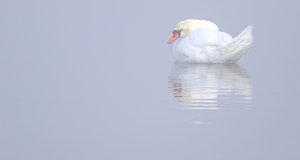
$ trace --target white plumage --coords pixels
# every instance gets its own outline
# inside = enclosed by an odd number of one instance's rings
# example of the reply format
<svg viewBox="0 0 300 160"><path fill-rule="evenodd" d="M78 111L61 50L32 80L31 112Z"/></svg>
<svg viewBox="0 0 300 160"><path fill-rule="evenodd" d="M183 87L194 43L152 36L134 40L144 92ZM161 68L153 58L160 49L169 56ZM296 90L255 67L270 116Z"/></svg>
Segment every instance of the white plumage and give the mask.
<svg viewBox="0 0 300 160"><path fill-rule="evenodd" d="M248 49L252 46L253 39L252 32L252 26L249 26L245 29L237 36L233 38L227 33L219 31L218 27L213 23L209 21L201 20L185 20L177 24L175 30L181 31L181 35L179 39L172 44L172 47L176 57L177 61L185 62L198 63L232 63L237 61L241 56L245 54Z"/></svg>

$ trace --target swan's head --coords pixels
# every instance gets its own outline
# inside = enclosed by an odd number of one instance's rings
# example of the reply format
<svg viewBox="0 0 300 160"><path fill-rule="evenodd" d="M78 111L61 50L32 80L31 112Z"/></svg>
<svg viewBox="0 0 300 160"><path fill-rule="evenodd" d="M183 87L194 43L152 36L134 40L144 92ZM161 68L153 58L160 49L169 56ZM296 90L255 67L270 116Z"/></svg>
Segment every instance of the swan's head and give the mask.
<svg viewBox="0 0 300 160"><path fill-rule="evenodd" d="M188 19L183 21L182 21L177 24L173 32L171 33L173 34L170 39L169 38L168 44L170 44L177 40L178 39L182 38L188 35L195 30L201 28L209 29L210 30L219 32L218 26L213 23L209 21L204 20Z"/></svg>

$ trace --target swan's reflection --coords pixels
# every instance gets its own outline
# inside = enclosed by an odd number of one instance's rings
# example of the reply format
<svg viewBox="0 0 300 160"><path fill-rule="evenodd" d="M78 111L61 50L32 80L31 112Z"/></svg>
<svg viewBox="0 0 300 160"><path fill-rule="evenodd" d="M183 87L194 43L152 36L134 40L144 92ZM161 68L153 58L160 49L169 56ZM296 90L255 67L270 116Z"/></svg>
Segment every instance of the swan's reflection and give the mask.
<svg viewBox="0 0 300 160"><path fill-rule="evenodd" d="M238 64L191 64L175 62L173 67L170 78L170 87L174 94L174 96L179 103L185 106L184 109L221 109L220 102L223 100L230 99L231 103L233 101L240 103L247 103L251 102L252 96L252 85L251 80L249 76L246 71L240 68Z"/></svg>

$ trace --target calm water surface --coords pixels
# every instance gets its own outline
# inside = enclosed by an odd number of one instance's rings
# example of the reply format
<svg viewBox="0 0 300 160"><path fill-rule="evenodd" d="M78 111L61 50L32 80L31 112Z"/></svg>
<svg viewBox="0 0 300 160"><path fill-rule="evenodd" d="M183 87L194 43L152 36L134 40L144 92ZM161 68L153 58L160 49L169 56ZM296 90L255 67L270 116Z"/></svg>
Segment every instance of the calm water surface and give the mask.
<svg viewBox="0 0 300 160"><path fill-rule="evenodd" d="M300 160L300 105L299 98L300 88L298 31L300 27L297 15L299 15L298 1L289 0L282 4L266 1L216 1L204 2L188 1L183 3L179 1L153 1L149 2L129 1L120 2L80 1L1 1L0 57L0 160L80 160L84 159L119 160L250 160ZM166 44L176 22L186 18L198 18L209 19L217 23L221 29L235 36L244 28L250 24L254 26L254 46L237 64L187 64L175 62L170 47ZM279 18L283 23L278 23Z"/></svg>
<svg viewBox="0 0 300 160"><path fill-rule="evenodd" d="M178 62L174 64L170 78L170 88L174 91L174 96L180 104L188 106L192 106L188 109L222 109L216 106L223 100L229 99L230 101L239 103L244 104L250 103L252 99L252 84L250 76L244 70L240 68L238 64L194 64L178 63ZM233 100L234 96L238 98L237 100Z"/></svg>

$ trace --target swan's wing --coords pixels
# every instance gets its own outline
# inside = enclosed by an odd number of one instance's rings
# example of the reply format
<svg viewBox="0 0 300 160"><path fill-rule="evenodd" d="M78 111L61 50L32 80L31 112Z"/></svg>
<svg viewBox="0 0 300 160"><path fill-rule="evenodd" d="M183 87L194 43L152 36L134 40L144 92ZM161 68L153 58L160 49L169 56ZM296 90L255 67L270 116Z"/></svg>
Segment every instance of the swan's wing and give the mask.
<svg viewBox="0 0 300 160"><path fill-rule="evenodd" d="M217 49L221 54L221 57L222 61L230 62L234 62L238 60L252 45L253 39L252 31L253 27L251 26L246 27L241 33L230 42L224 46Z"/></svg>

